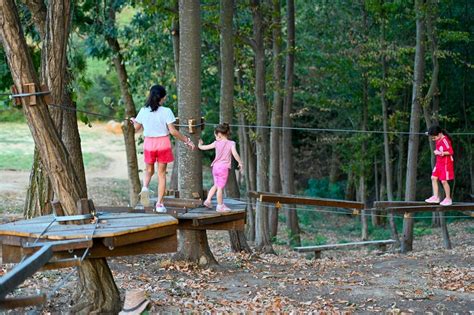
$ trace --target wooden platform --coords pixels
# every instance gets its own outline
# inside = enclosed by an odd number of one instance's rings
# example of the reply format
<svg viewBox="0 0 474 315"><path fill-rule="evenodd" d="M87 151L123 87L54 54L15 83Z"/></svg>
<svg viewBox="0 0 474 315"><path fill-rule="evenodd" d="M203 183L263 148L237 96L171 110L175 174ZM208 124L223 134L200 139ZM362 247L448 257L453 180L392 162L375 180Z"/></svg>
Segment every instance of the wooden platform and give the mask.
<svg viewBox="0 0 474 315"><path fill-rule="evenodd" d="M89 248L88 258L135 255L140 254L174 252L177 246L176 231L179 222L174 217L167 215L157 215L142 213L100 213L98 224L66 225L56 222L53 215L39 217L28 220L23 220L0 225L0 239L2 243L3 255L3 263L9 263L18 262L25 255L35 251L38 247L38 243L65 240L78 240L76 245L63 246L59 243L53 249L55 256L59 258L66 258L81 255L85 249Z"/></svg>
<svg viewBox="0 0 474 315"><path fill-rule="evenodd" d="M235 199L225 199L224 203L232 210L227 212L219 212L215 211L216 204L214 199L211 210L201 205L202 201L190 199L187 203L181 199L166 198L165 202L168 212L164 214L153 212L153 207L148 207L141 209L135 209L131 207L108 207L96 206L97 211L106 211L112 213L144 213L157 216L167 215L171 215L178 219L178 229L189 230L243 230L245 225L246 215L246 203ZM181 207L172 206L177 204L181 205ZM197 205L197 207L192 207Z"/></svg>
<svg viewBox="0 0 474 315"><path fill-rule="evenodd" d="M402 201L396 201L392 202L384 201L374 202L374 209L384 211L395 213L402 213L425 212L431 212L462 211L474 211L474 203L454 203L449 206L442 206L438 204L429 204L425 202L414 202L410 201L406 202Z"/></svg>

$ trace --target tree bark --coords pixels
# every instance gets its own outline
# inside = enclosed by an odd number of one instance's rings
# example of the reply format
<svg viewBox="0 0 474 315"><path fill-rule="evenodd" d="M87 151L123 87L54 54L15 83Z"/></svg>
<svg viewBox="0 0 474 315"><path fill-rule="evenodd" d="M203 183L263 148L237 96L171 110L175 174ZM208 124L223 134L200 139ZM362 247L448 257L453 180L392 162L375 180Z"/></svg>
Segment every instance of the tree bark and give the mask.
<svg viewBox="0 0 474 315"><path fill-rule="evenodd" d="M415 8L417 16L416 25L416 47L414 67L414 78L412 96L412 102L410 122L410 130L408 150L405 195L405 201L416 201L416 187L419 141L419 137L418 133L420 129L420 114L422 98L422 86L424 78L425 32L425 25L422 12L423 0L415 0ZM403 228L403 235L401 251L405 253L412 250L413 238L413 219L411 215L404 217Z"/></svg>
<svg viewBox="0 0 474 315"><path fill-rule="evenodd" d="M268 109L265 100L265 60L264 37L263 4L260 0L252 0L251 5L253 21L253 27L255 62L255 93L257 108L257 125L265 127L268 123ZM257 128L256 151L257 149L257 190L262 191L268 191L268 166L269 168L268 157L269 151L268 144L269 138L267 128ZM268 223L268 208L257 201L256 222L256 246L257 250L268 253L273 253L273 250L270 238Z"/></svg>
<svg viewBox="0 0 474 315"><path fill-rule="evenodd" d="M201 114L201 82L200 78L201 64L201 28L200 3L196 1L179 0L179 14L180 36L179 58L180 62L179 71L178 107L180 122L185 124L190 118L199 121ZM183 144L179 142L178 186L181 198L193 198L193 192L202 195L202 164L200 152L186 150ZM209 247L206 231L178 230L178 250L174 258L178 260L185 260L205 266L212 265L217 263ZM196 128L196 133L188 135L194 143L197 143L200 136L200 128Z"/></svg>
<svg viewBox="0 0 474 315"><path fill-rule="evenodd" d="M362 155L361 153L362 160L360 161L361 165L361 173L359 181L360 200L364 205L364 209L367 209L367 201L366 178L366 171L364 165L365 161L367 157L366 152L366 144L364 140L362 143L361 149ZM364 70L363 77L363 100L362 121L361 128L363 131L367 130L368 112L368 75ZM368 219L366 211L362 209L361 213L362 235L361 234L362 240L368 240Z"/></svg>
<svg viewBox="0 0 474 315"><path fill-rule="evenodd" d="M49 176L55 194L63 206L66 215L74 215L77 200L87 195L86 189L78 178L73 164L64 144L59 135L43 98L37 97L37 105L30 106L22 99L24 113L31 131L35 144L43 159L43 165ZM4 50L7 57L9 66L16 88L21 91L23 84L33 83L39 88L39 83L20 23L18 12L13 0L0 1L0 33ZM78 312L100 309L105 312L118 312L120 305L120 298L108 266L105 259L97 259L93 264L85 260L80 268L80 283L79 290L83 295L82 301L87 310L78 307ZM70 1L49 1L51 10L47 22L56 21L52 25L70 15ZM61 32L57 30L62 38L63 45L67 45L67 39L69 35L69 29ZM97 296L105 296L114 303L102 303ZM61 58L66 58L66 54L62 53ZM59 80L53 80L54 84L58 84ZM60 23L59 25L69 25L69 23ZM113 286L103 284L105 283L113 283ZM60 89L65 87L55 87Z"/></svg>
<svg viewBox="0 0 474 315"><path fill-rule="evenodd" d="M282 112L282 124L283 128L292 128L291 114L293 103L294 79L295 48L295 11L294 0L287 0L287 42L288 50L286 58L285 79L285 94ZM294 185L294 167L293 156L292 133L291 129L283 129L282 132L281 158L280 167L282 186L282 190L284 194L294 194L295 190ZM291 246L298 246L301 244L299 223L296 210L292 210L287 207L285 212L287 223L287 227L289 231L289 242Z"/></svg>
<svg viewBox="0 0 474 315"><path fill-rule="evenodd" d="M137 153L135 139L135 130L132 125L126 121L122 128L124 138L127 161L127 166L129 185L130 204L134 207L138 201L138 196L141 190L141 186L138 171ZM137 113L133 98L130 92L130 90L127 71L124 63L120 45L116 37L112 36L113 32L107 32L105 36L107 42L112 52L112 60L118 75L121 93L125 106L125 113L126 117L135 117ZM109 18L108 22L111 29L116 29L115 22L115 9L112 2L108 8Z"/></svg>
<svg viewBox="0 0 474 315"><path fill-rule="evenodd" d="M245 180L247 191L256 191L256 176L255 178L256 171L255 158L254 151L251 145L249 138L248 131L246 127L242 127L242 136L244 152L242 154L244 157L244 164ZM251 241L255 241L255 214L253 208L253 199L247 196L247 218L246 231L247 239ZM246 125L246 121L243 113L239 113L239 125Z"/></svg>
<svg viewBox="0 0 474 315"><path fill-rule="evenodd" d="M273 56L273 104L271 120L271 126L273 127L270 132L270 174L269 178L270 192L275 193L281 192L280 163L281 130L277 128L282 126L282 108L283 104L282 91L282 64L281 49L282 41L280 0L272 0L273 9L272 24ZM278 227L278 208L269 209L269 231L272 238L277 235Z"/></svg>

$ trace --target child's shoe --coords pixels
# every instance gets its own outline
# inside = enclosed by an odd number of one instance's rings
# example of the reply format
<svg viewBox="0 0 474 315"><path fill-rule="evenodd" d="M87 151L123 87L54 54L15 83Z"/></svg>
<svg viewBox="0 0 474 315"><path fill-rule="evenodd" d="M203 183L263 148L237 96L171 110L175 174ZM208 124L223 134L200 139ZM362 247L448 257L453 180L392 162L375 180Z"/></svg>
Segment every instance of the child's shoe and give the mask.
<svg viewBox="0 0 474 315"><path fill-rule="evenodd" d="M142 189L139 195L140 197L140 203L145 207L149 207L150 205L150 190L146 187L142 187Z"/></svg>
<svg viewBox="0 0 474 315"><path fill-rule="evenodd" d="M217 205L216 210L218 212L227 212L232 210L229 208L224 204L220 205Z"/></svg>
<svg viewBox="0 0 474 315"><path fill-rule="evenodd" d="M207 208L212 208L211 202L207 200L203 202L203 205Z"/></svg>
<svg viewBox="0 0 474 315"><path fill-rule="evenodd" d="M157 203L155 207L155 212L160 213L166 213L167 211L167 209L163 206L165 205Z"/></svg>
<svg viewBox="0 0 474 315"><path fill-rule="evenodd" d="M425 200L426 203L435 204L441 203L440 202L440 201L439 197L435 196L433 196Z"/></svg>
<svg viewBox="0 0 474 315"><path fill-rule="evenodd" d="M448 198L446 198L439 204L443 206L448 206L452 205L452 199Z"/></svg>

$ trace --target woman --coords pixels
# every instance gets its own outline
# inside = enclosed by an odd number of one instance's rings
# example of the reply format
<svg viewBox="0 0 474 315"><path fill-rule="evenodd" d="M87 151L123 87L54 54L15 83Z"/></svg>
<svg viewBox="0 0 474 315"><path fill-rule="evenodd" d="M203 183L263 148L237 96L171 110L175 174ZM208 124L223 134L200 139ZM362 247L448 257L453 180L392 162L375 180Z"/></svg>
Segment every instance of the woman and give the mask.
<svg viewBox="0 0 474 315"><path fill-rule="evenodd" d="M135 130L138 131L143 128L144 138L144 160L146 165L146 169L142 189L140 195L140 199L143 206L150 206L149 191L148 186L153 175L155 163L158 163L158 197L155 209L156 212L167 212L163 204L163 200L166 189L166 172L167 164L174 160L169 134L182 141L193 151L196 147L189 138L181 134L172 124L177 120L170 108L162 106L166 100L166 91L164 87L160 85L155 85L151 87L149 95L144 107L140 110L136 118L130 118L134 124Z"/></svg>

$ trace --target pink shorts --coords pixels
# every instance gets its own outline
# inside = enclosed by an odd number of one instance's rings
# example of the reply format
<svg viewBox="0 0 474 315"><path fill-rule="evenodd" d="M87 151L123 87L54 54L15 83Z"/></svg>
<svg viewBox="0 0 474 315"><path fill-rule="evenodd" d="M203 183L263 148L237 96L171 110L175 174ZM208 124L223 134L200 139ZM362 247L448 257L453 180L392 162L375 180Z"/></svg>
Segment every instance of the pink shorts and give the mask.
<svg viewBox="0 0 474 315"><path fill-rule="evenodd" d="M224 188L227 182L229 172L229 168L225 165L219 164L215 164L212 168L212 173L214 181L214 185L215 185L219 188Z"/></svg>
<svg viewBox="0 0 474 315"><path fill-rule="evenodd" d="M436 177L440 180L442 181L446 181L453 180L454 178L454 168L453 163L447 163L445 164L437 163L432 172L432 176Z"/></svg>
<svg viewBox="0 0 474 315"><path fill-rule="evenodd" d="M162 163L171 163L174 159L170 140L168 136L163 136L161 137L145 137L144 144L144 160L146 164L154 164L155 162Z"/></svg>

